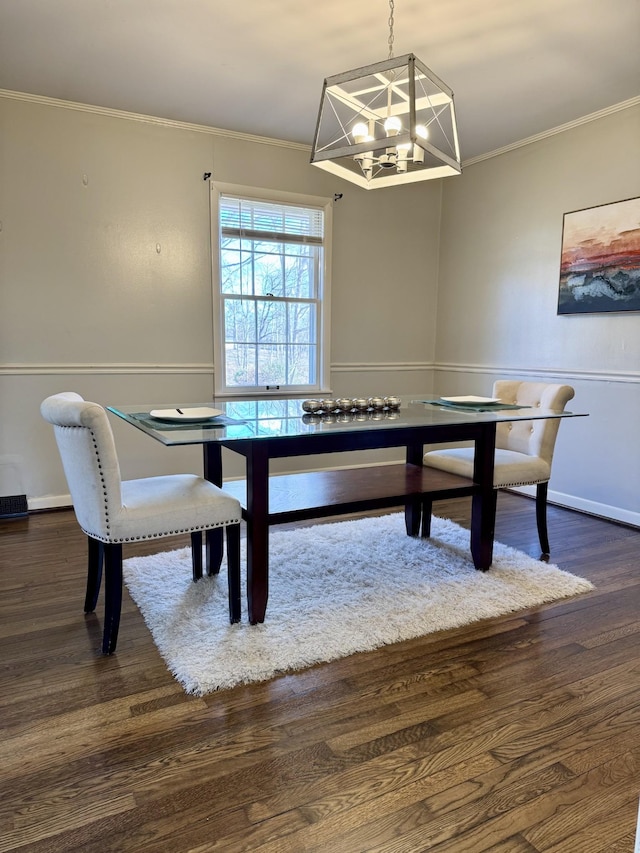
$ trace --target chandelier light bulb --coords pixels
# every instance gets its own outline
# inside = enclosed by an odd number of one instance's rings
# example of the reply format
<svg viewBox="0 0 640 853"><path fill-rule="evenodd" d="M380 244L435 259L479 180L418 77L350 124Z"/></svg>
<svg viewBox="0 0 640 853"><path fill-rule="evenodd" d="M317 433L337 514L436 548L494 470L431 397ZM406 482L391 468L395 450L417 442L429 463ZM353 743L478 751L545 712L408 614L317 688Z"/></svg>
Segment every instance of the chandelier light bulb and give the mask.
<svg viewBox="0 0 640 853"><path fill-rule="evenodd" d="M357 122L353 127L351 132L356 144L374 140L370 134L368 125L363 122ZM363 172L369 181L371 175L373 162L373 153L369 151L354 155L354 160L359 163Z"/></svg>
<svg viewBox="0 0 640 853"><path fill-rule="evenodd" d="M424 157L425 153L423 148L419 144L413 145L413 152L412 157L413 163L419 165L424 163ZM415 136L427 141L429 134L428 130L425 125L419 124L415 126Z"/></svg>
<svg viewBox="0 0 640 853"><path fill-rule="evenodd" d="M400 118L396 116L389 116L384 123L384 128L387 136L395 136L399 133L402 128L402 124Z"/></svg>
<svg viewBox="0 0 640 853"><path fill-rule="evenodd" d="M369 135L369 130L367 124L363 122L357 122L353 127L352 131L352 135L356 143L358 143L366 141Z"/></svg>

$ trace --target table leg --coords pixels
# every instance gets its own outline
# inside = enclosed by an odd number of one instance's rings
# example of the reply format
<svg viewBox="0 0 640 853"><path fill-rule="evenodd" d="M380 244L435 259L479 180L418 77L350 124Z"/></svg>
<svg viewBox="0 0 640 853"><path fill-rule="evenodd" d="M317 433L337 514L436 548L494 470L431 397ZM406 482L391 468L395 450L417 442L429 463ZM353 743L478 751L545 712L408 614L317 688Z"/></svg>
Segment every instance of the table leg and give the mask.
<svg viewBox="0 0 640 853"><path fill-rule="evenodd" d="M480 492L472 497L471 538L471 551L475 567L480 570L487 570L492 564L495 523L497 491L493 487L496 423L484 424L481 434L475 441L474 474L474 482L480 485Z"/></svg>
<svg viewBox="0 0 640 853"><path fill-rule="evenodd" d="M422 508L419 497L406 502L405 505L405 527L407 535L412 536L418 536L420 531L420 527Z"/></svg>
<svg viewBox="0 0 640 853"><path fill-rule="evenodd" d="M422 505L419 497L409 499L405 504L405 526L407 535L412 536L417 536L420 531L420 526L422 514ZM423 444L417 444L415 445L408 445L406 449L406 460L407 464L422 465L423 453Z"/></svg>
<svg viewBox="0 0 640 853"><path fill-rule="evenodd" d="M269 481L269 457L257 441L251 448L246 458L247 490L247 598L249 621L252 625L264 622L268 597L268 573L269 497L268 493Z"/></svg>
<svg viewBox="0 0 640 853"><path fill-rule="evenodd" d="M431 532L433 501L430 497L423 497L421 511L422 517L421 538L430 538Z"/></svg>
<svg viewBox="0 0 640 853"><path fill-rule="evenodd" d="M204 478L221 488L223 482L222 461L222 446L216 442L203 443L203 464ZM206 531L205 537L206 549L206 570L207 576L218 574L222 563L224 546L223 541L224 529L221 527Z"/></svg>

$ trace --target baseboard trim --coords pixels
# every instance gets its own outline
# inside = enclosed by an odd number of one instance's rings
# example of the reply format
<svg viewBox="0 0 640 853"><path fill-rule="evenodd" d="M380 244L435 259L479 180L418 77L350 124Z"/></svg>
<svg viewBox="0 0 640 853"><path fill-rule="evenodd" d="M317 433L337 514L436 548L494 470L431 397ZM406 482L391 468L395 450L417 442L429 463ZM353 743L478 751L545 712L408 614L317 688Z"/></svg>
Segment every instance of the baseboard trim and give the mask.
<svg viewBox="0 0 640 853"><path fill-rule="evenodd" d="M640 528L640 513L608 505L555 491L549 489L548 496L548 503L578 511L586 514L621 523L630 526ZM536 486L524 486L508 490L532 497L536 496Z"/></svg>

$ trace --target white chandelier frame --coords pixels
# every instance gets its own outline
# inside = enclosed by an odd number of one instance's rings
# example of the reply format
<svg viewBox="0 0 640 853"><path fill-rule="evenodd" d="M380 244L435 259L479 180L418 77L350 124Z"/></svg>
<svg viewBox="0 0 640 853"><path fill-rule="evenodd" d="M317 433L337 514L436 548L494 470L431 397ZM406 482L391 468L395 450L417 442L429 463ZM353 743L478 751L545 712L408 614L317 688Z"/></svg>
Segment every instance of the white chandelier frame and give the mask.
<svg viewBox="0 0 640 853"><path fill-rule="evenodd" d="M312 164L366 189L371 189L446 177L462 173L453 91L413 54L406 54L326 78L324 82L311 155Z"/></svg>

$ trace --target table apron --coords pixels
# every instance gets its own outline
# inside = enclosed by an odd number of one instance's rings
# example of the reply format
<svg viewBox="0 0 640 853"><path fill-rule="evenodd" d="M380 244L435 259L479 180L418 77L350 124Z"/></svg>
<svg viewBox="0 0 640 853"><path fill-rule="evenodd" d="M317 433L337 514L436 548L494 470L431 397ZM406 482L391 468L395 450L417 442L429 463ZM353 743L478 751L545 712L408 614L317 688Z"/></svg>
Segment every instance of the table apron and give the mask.
<svg viewBox="0 0 640 853"><path fill-rule="evenodd" d="M252 454L257 445L270 458L280 458L350 451L416 446L428 443L435 443L482 440L483 436L495 442L495 422L412 427L394 429L315 434L300 436L284 436L273 438L240 439L227 441L220 439L218 443L230 450L247 457Z"/></svg>

